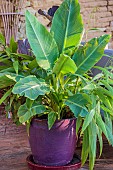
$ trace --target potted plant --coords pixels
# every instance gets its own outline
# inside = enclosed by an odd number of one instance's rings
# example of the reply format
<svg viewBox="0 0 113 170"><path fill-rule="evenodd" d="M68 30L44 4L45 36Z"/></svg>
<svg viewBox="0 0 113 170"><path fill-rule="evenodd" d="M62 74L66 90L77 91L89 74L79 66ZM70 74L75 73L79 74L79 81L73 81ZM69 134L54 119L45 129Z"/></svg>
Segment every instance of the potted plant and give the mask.
<svg viewBox="0 0 113 170"><path fill-rule="evenodd" d="M48 166L56 165L57 166L68 164L73 157L75 149L78 134L83 135L81 160L83 165L89 157L89 170L93 169L96 156L96 144L98 138L100 145L100 156L102 152L103 144L102 134L105 135L109 143L113 145L112 125L113 111L112 105L113 101L113 92L112 87L113 81L112 68L103 68L96 66L102 72L92 77L91 70L94 66L101 58L103 55L105 46L110 41L110 35L104 35L98 38L93 38L83 46L81 45L84 29L82 19L80 12L80 6L77 0L65 0L63 2L54 15L50 32L48 32L44 26L37 21L39 20L28 11L26 11L26 29L27 37L35 57L36 57L30 66L32 66L37 63L39 72L40 69L40 74L37 74L36 67L35 72L30 72L22 77L18 81L17 79L14 86L11 91L13 94L18 96L18 100L24 97L25 101L19 108L17 114L21 123L26 123L29 130L29 139L34 160L36 163ZM18 77L19 73L17 73Z"/></svg>

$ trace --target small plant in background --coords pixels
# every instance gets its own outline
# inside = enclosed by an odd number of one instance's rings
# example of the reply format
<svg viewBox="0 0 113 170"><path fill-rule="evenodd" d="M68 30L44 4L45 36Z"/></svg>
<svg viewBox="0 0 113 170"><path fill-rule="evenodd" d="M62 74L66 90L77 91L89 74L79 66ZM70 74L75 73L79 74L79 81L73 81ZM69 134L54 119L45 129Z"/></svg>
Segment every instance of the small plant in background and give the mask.
<svg viewBox="0 0 113 170"><path fill-rule="evenodd" d="M30 50L30 47L27 40L21 41L23 40L19 40L18 43L14 41L14 39L13 37L11 38L9 46L6 45L5 38L1 33L0 35L0 46L2 50L0 52L0 88L2 92L4 95L0 100L0 104L4 102L5 106L5 110L8 117L12 117L15 123L19 123L17 115L18 108L25 102L25 98L17 96L12 93L12 88L17 81L21 78L30 74L38 74L38 65L35 61L34 59L35 59Z"/></svg>
<svg viewBox="0 0 113 170"><path fill-rule="evenodd" d="M93 77L91 74L91 70L94 66L102 57L104 53L104 48L110 39L110 35L104 35L98 38L94 38L81 47L81 43L84 31L84 27L80 11L78 0L65 0L57 10L53 18L50 32L48 32L44 26L37 21L39 20L28 11L26 11L26 27L27 37L34 55L33 57L23 56L14 52L13 56L12 65L13 72L8 73L3 70L0 74L4 77L8 78L13 83L8 85L9 90L5 94L2 99L2 102L8 98L11 94L18 97L17 101L24 99L19 108L17 113L20 123L25 123L29 126L31 121L34 117L42 119L47 118L49 131L57 120L76 117L77 120L76 125L76 134L80 133L83 137L82 150L81 160L82 158L82 166L89 157L89 169L93 170L96 157L96 143L98 138L100 146L100 155L102 154L103 142L102 134L105 135L109 143L113 145L112 123L113 115L113 92L112 88L113 84L113 74L111 73L109 68L96 67L102 72ZM11 57L6 59L12 59L12 52ZM6 88L3 85L2 88ZM102 110L103 114L100 114Z"/></svg>

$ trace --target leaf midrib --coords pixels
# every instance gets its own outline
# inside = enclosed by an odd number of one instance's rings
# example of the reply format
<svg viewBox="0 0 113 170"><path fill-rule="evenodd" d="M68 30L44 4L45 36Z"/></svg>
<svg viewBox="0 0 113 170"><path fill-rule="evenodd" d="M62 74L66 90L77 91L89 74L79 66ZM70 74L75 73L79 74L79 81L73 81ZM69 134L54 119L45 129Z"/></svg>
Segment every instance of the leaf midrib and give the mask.
<svg viewBox="0 0 113 170"><path fill-rule="evenodd" d="M74 105L79 107L85 110L87 110L85 108L80 105L69 100L67 100L69 103L74 104Z"/></svg>
<svg viewBox="0 0 113 170"><path fill-rule="evenodd" d="M23 93L31 89L33 89L41 85L38 84L37 85L30 87L22 91L21 93Z"/></svg>
<svg viewBox="0 0 113 170"><path fill-rule="evenodd" d="M69 58L65 56L64 55L65 58L63 59L65 59L61 66L59 71L58 74L59 75L62 70L62 69Z"/></svg>
<svg viewBox="0 0 113 170"><path fill-rule="evenodd" d="M30 109L40 108L38 107L43 107L43 105L35 105L37 106L34 106Z"/></svg>
<svg viewBox="0 0 113 170"><path fill-rule="evenodd" d="M40 45L43 53L47 60L48 60L47 56L44 50L40 41L39 40L38 35L37 35L35 30L32 25L32 24L28 18L27 16L27 18L28 20L31 25L31 26L34 31ZM39 24L39 23L38 22L38 24Z"/></svg>
<svg viewBox="0 0 113 170"><path fill-rule="evenodd" d="M65 34L63 47L62 50L62 52L65 48L66 43L65 40L66 39L68 34L69 23L70 19L69 21L70 15L71 11L70 13L71 9L70 11L71 7L71 3L69 6L69 10L68 17L67 21Z"/></svg>
<svg viewBox="0 0 113 170"><path fill-rule="evenodd" d="M81 63L78 67L77 72L79 68L86 62L87 62L87 61L89 58L97 49L103 42L104 40L105 42L105 39L102 41L101 42L92 52L93 53L89 53L91 54L84 60L85 61Z"/></svg>

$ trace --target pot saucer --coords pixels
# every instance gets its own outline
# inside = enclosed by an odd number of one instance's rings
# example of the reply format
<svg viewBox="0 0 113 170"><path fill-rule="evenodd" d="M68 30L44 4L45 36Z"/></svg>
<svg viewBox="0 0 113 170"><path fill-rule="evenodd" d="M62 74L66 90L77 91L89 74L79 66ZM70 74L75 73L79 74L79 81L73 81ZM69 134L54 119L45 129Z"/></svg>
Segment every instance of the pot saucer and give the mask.
<svg viewBox="0 0 113 170"><path fill-rule="evenodd" d="M34 163L33 158L32 154L31 156L30 154L26 159L29 170L47 170L45 169L50 170L78 170L81 166L81 162L80 158L76 155L74 155L73 160L68 164L64 166L49 166L41 165Z"/></svg>

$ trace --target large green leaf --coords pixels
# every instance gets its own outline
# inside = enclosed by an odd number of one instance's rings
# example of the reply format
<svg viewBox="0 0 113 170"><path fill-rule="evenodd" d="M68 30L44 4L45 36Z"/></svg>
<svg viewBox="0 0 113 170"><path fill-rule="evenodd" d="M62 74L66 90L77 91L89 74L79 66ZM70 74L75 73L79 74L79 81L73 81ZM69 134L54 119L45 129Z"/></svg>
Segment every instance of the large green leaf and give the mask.
<svg viewBox="0 0 113 170"><path fill-rule="evenodd" d="M25 95L25 97L27 97L32 100L34 100L40 95L45 95L46 92L47 94L50 90L50 89L43 79L37 79L36 76L27 76L16 83L13 89L13 93L15 94L19 94L21 96Z"/></svg>
<svg viewBox="0 0 113 170"><path fill-rule="evenodd" d="M102 130L99 128L99 126L96 124L96 131L97 131L97 136L99 141L99 145L100 145L100 155L99 156L101 156L102 153L102 150L103 150L103 138L102 138L103 136L102 136ZM100 105L101 103L99 102L97 103L97 105L96 105L96 114L95 114L95 118L97 115L100 115ZM96 123L96 122L95 122Z"/></svg>
<svg viewBox="0 0 113 170"><path fill-rule="evenodd" d="M2 56L0 56L0 62L1 62L1 66L0 66L0 72L2 71L2 69L10 69L12 67L12 61L8 59L10 59L10 57L8 57L7 55L3 55L3 57ZM3 70L4 73L4 70ZM2 59L3 59L3 60ZM2 61L1 60L2 60ZM12 72L12 71L11 71Z"/></svg>
<svg viewBox="0 0 113 170"><path fill-rule="evenodd" d="M2 66L4 61L7 61L11 58L9 57L3 52L4 53L0 54L0 61L2 64Z"/></svg>
<svg viewBox="0 0 113 170"><path fill-rule="evenodd" d="M5 38L1 32L0 34L0 44L1 44L5 46L6 42L5 44Z"/></svg>
<svg viewBox="0 0 113 170"><path fill-rule="evenodd" d="M109 127L111 132L113 131L112 118L108 113L104 112L104 116L105 124Z"/></svg>
<svg viewBox="0 0 113 170"><path fill-rule="evenodd" d="M77 72L75 73L79 74L83 74L82 75L93 67L101 58L104 53L104 49L107 44L108 43L110 39L110 35L104 35L98 38L94 38L87 43L86 44L86 45L76 51L73 57L73 59L75 62L77 66Z"/></svg>
<svg viewBox="0 0 113 170"><path fill-rule="evenodd" d="M98 88L95 89L95 91L102 101L102 96L104 96L105 95L106 96L106 99L108 99L107 96L113 99L113 95L112 94L111 91L108 90L108 89L106 89L105 87L99 86ZM103 102L104 102L104 99L103 99ZM101 96L101 95L103 95Z"/></svg>
<svg viewBox="0 0 113 170"><path fill-rule="evenodd" d="M103 141L102 136L102 132L97 125L96 129L97 127L97 133L100 146L100 155L98 156L101 156L103 148Z"/></svg>
<svg viewBox="0 0 113 170"><path fill-rule="evenodd" d="M13 85L16 83L16 79L17 75L13 73L7 72L3 72L5 73L0 73L0 89Z"/></svg>
<svg viewBox="0 0 113 170"><path fill-rule="evenodd" d="M102 118L100 114L96 114L96 123L101 131L102 131L108 140L109 142L109 140L106 128L104 121L103 122Z"/></svg>
<svg viewBox="0 0 113 170"><path fill-rule="evenodd" d="M109 128L110 127L105 124L107 132L108 138L109 143L113 146L113 133L111 129Z"/></svg>
<svg viewBox="0 0 113 170"><path fill-rule="evenodd" d="M49 131L51 129L56 120L57 116L57 114L55 112L51 111L48 115L48 123Z"/></svg>
<svg viewBox="0 0 113 170"><path fill-rule="evenodd" d="M107 132L110 144L112 144L113 147L113 129L112 118L109 114L104 112L104 120Z"/></svg>
<svg viewBox="0 0 113 170"><path fill-rule="evenodd" d="M82 18L80 14L80 7L78 1L79 0L65 0L60 6L58 10L57 10L55 14L52 22L51 31L53 34L58 46L60 52L61 54L64 50L71 49L72 49L78 46L80 42L83 32L83 25Z"/></svg>
<svg viewBox="0 0 113 170"><path fill-rule="evenodd" d="M106 111L109 112L113 117L113 109L111 101L112 101L113 97L111 93L106 89L101 87L100 87L96 89L95 90L96 94L100 97L99 98L102 102L101 108Z"/></svg>
<svg viewBox="0 0 113 170"><path fill-rule="evenodd" d="M95 108L91 110L89 114L86 115L82 128L82 134L84 131L88 126L92 120L95 114Z"/></svg>
<svg viewBox="0 0 113 170"><path fill-rule="evenodd" d="M0 100L0 105L4 102L7 97L10 96L11 92L12 92L12 88L10 89L4 94Z"/></svg>
<svg viewBox="0 0 113 170"><path fill-rule="evenodd" d="M11 80L4 75L3 74L1 75L0 73L0 89L7 87L11 85L15 84L15 82Z"/></svg>
<svg viewBox="0 0 113 170"><path fill-rule="evenodd" d="M11 37L9 46L12 53L16 53L18 48L18 44L19 43L15 42L14 37Z"/></svg>
<svg viewBox="0 0 113 170"><path fill-rule="evenodd" d="M101 70L105 75L106 77L110 76L108 77L112 78L111 80L112 82L113 76L113 74L111 69L109 67L109 70L105 69L107 68L103 68L98 66L94 66L94 68Z"/></svg>
<svg viewBox="0 0 113 170"><path fill-rule="evenodd" d="M36 103L35 103L30 107L32 108L28 108L26 104L26 102L24 105L20 106L20 107L17 114L18 114L19 120L22 124L23 123L27 121L31 118L37 114L41 114L42 113L46 110L44 106L43 105L39 105Z"/></svg>
<svg viewBox="0 0 113 170"><path fill-rule="evenodd" d="M54 65L54 63L59 55L58 48L56 43L53 37L52 36L43 25L39 23L35 16L34 16L29 12L27 10L26 15L26 29L27 37L29 41L31 47L36 57L36 59L39 65L45 69L49 69L53 67Z"/></svg>
<svg viewBox="0 0 113 170"><path fill-rule="evenodd" d="M88 128L86 128L86 130L84 132L83 138L82 151L81 157L82 161L82 164L83 166L86 161L88 156L89 150L89 137Z"/></svg>
<svg viewBox="0 0 113 170"><path fill-rule="evenodd" d="M13 66L16 73L17 74L18 74L19 64L18 60L17 60L13 62Z"/></svg>
<svg viewBox="0 0 113 170"><path fill-rule="evenodd" d="M100 81L102 82L106 89L108 89L108 90L111 94L113 97L113 87L105 80Z"/></svg>
<svg viewBox="0 0 113 170"><path fill-rule="evenodd" d="M27 55L27 54L16 53L12 53L10 54L16 57L20 57L24 59L32 61L33 59L34 61L34 57L32 56Z"/></svg>
<svg viewBox="0 0 113 170"><path fill-rule="evenodd" d="M80 116L79 115L76 121L76 133L77 135L81 127L82 123L82 117Z"/></svg>
<svg viewBox="0 0 113 170"><path fill-rule="evenodd" d="M88 111L85 107L86 103L87 105L87 100L80 94L76 94L68 98L65 102L66 105L69 106L69 107L74 114L76 118L77 117L79 116L79 115L84 117L88 114L90 113Z"/></svg>
<svg viewBox="0 0 113 170"><path fill-rule="evenodd" d="M92 170L94 169L94 165L96 157L96 150L97 136L96 125L94 120L89 124L88 128L89 136L89 169Z"/></svg>
<svg viewBox="0 0 113 170"><path fill-rule="evenodd" d="M57 76L61 73L64 74L69 73L73 73L74 74L77 69L76 64L74 62L69 56L62 54L56 63L53 69L53 74L54 72Z"/></svg>
<svg viewBox="0 0 113 170"><path fill-rule="evenodd" d="M5 67L0 66L0 73L5 73L3 74L11 73L15 73L15 72L14 68L7 65L2 65ZM2 68L4 69L1 69Z"/></svg>

